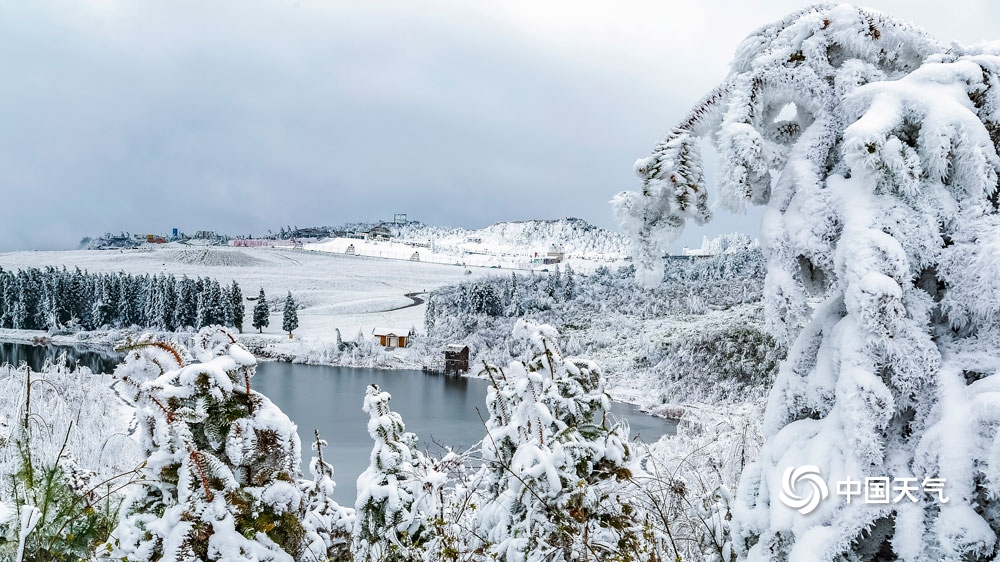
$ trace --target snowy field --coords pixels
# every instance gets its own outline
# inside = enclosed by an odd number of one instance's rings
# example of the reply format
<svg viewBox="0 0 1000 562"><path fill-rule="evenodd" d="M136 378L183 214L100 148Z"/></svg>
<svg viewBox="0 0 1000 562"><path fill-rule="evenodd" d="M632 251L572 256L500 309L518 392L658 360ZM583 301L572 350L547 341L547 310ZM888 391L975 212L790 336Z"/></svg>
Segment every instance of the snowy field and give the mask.
<svg viewBox="0 0 1000 562"><path fill-rule="evenodd" d="M78 268L92 272L125 272L135 274L171 274L190 277L209 276L227 284L232 279L239 283L246 297L254 298L262 287L272 307L270 324L263 332L275 338L288 336L281 332L281 307L287 291L291 291L299 305L299 327L294 334L318 341L335 339L335 330L339 329L345 339L353 339L360 330L369 339L374 328L384 326L415 327L422 332L425 306L404 295L411 293L422 293L466 279L481 277L497 270L492 269L343 255L335 253L273 248L190 247L178 244L168 244L150 249L115 251L31 251L0 254L0 267L11 270L49 266ZM249 333L253 302L248 302L244 331Z"/></svg>

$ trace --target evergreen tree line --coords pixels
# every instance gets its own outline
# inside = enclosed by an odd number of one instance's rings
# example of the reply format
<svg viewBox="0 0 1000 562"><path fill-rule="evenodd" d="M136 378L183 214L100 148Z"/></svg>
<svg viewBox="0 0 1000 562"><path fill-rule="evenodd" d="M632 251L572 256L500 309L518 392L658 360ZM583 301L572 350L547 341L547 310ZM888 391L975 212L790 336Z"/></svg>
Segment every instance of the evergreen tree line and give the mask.
<svg viewBox="0 0 1000 562"><path fill-rule="evenodd" d="M77 268L73 271L49 267L43 269L33 268L14 271L0 270L0 327L11 329L52 329L74 327L90 330L110 327L117 328L136 326L171 331L215 325L225 325L242 331L244 316L244 297L238 284L223 285L216 279L183 277L179 280L172 275L133 275L125 273L92 274Z"/></svg>

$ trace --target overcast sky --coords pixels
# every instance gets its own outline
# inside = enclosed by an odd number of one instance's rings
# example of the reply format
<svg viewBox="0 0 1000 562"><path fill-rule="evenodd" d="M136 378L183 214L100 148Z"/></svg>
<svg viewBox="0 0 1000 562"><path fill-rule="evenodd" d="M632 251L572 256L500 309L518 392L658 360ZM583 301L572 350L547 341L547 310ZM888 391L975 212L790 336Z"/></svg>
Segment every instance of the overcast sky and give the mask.
<svg viewBox="0 0 1000 562"><path fill-rule="evenodd" d="M440 226L482 227L497 221L574 216L614 229L607 201L619 190L637 188L632 166L693 103L723 78L735 47L750 31L808 3L771 0L764 9L741 1L578 2L374 1L44 1L0 3L0 250L74 248L82 236L125 230L135 233L207 230L259 234L286 224L306 226L391 218L394 211ZM999 38L1000 3L985 0L873 1L864 4L920 25L942 40L968 43ZM697 244L702 235L739 230L756 233L759 213L736 219L721 212L708 229L690 228L678 244Z"/></svg>

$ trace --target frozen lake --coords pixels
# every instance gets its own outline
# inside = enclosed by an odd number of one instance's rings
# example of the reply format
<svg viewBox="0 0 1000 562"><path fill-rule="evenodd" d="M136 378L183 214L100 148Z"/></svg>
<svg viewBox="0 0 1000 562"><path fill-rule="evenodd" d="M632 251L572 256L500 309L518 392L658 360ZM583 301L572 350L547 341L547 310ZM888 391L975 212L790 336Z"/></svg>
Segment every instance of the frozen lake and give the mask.
<svg viewBox="0 0 1000 562"><path fill-rule="evenodd" d="M252 382L254 389L266 395L297 424L302 442L303 468L307 468L315 428L329 444L325 457L333 462L337 487L335 495L338 502L353 506L356 479L368 465L372 442L367 432L367 415L361 410L366 386L373 383L392 394L391 408L401 414L407 429L419 435L422 448L434 453L443 451L437 443L450 445L457 450L466 450L483 438L485 431L480 415L486 416L485 399L487 382L483 380L428 374L418 371L386 370L294 364L281 362L260 362ZM23 344L0 343L0 362L25 363L37 370L45 361L65 352L71 361L77 361L97 372L111 372L121 356L113 352L64 346L34 346ZM675 422L647 415L628 404L612 403L612 414L628 419L633 437L638 435L648 443L675 431Z"/></svg>

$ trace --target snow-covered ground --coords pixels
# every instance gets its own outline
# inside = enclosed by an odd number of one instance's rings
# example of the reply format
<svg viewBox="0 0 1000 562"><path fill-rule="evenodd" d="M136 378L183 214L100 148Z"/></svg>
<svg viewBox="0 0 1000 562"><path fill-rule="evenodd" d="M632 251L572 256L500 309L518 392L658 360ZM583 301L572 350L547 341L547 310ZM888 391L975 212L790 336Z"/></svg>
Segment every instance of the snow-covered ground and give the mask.
<svg viewBox="0 0 1000 562"><path fill-rule="evenodd" d="M31 267L62 266L96 272L125 272L135 274L171 274L190 277L209 276L225 283L236 279L247 298L255 298L262 287L272 307L269 325L263 333L271 339L288 338L281 330L282 318L281 309L286 293L290 290L299 305L299 327L295 332L296 336L319 342L335 341L337 328L345 339L353 339L360 330L369 339L374 328L381 326L415 327L422 331L425 306L404 295L414 293L418 300L422 293L463 280L487 275L491 269L385 259L301 250L270 248L187 247L179 244L168 244L151 248L119 251L31 251L0 254L0 267L13 270ZM250 334L253 302L248 301L244 331Z"/></svg>

